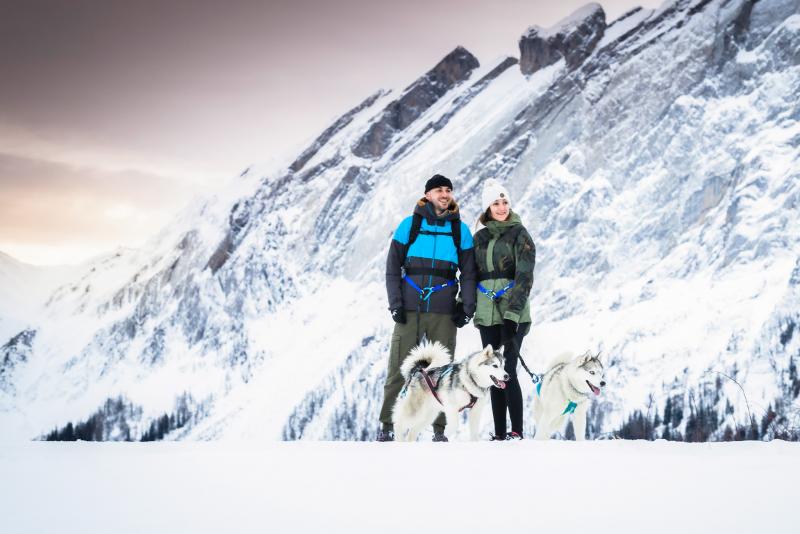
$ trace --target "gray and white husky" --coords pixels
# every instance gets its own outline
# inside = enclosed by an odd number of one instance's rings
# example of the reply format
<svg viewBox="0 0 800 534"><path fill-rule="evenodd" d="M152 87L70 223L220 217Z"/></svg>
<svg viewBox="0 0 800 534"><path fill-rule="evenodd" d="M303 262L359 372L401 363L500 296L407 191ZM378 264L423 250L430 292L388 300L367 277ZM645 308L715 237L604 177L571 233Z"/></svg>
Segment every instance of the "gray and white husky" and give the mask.
<svg viewBox="0 0 800 534"><path fill-rule="evenodd" d="M415 441L422 430L433 423L439 413L444 412L448 423L445 432L448 439L452 439L459 421L459 410L470 406L469 418L470 440L477 440L481 415L487 401L489 388L493 385L504 389L509 378L504 369L504 357L490 345L457 363L451 363L451 356L447 348L438 342L430 343L425 342L413 348L401 366L401 372L406 382L393 408L394 427L398 440ZM425 376L429 378L435 394L431 391Z"/></svg>
<svg viewBox="0 0 800 534"><path fill-rule="evenodd" d="M535 440L545 440L550 438L554 431L561 430L570 414L574 415L573 424L577 441L584 441L586 433L586 415L591 397L600 395L601 388L605 386L604 368L598 357L588 353L576 357L569 353L564 353L553 360L537 386L537 393L534 405Z"/></svg>

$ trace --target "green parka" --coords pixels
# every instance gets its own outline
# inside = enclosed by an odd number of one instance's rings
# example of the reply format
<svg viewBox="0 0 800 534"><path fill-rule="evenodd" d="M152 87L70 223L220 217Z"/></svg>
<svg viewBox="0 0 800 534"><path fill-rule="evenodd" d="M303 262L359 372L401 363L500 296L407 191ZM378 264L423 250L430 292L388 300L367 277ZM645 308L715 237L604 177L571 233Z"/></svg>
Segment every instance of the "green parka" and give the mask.
<svg viewBox="0 0 800 534"><path fill-rule="evenodd" d="M497 292L503 289L513 278L515 286L494 302L478 289L477 296L477 306L474 322L475 326L489 326L502 324L504 319L509 319L518 323L531 323L529 296L533 282L533 272L535 264L535 246L531 237L522 224L520 217L512 211L506 221L487 221L486 226L474 235L474 250L481 285L488 290Z"/></svg>

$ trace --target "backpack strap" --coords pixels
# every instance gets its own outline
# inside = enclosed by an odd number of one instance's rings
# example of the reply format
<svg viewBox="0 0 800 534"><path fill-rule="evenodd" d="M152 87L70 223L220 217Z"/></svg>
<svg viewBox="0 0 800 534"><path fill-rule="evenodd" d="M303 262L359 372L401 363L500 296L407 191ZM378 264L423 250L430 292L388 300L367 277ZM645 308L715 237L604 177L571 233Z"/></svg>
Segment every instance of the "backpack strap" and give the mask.
<svg viewBox="0 0 800 534"><path fill-rule="evenodd" d="M409 237L407 242L404 247L403 251L403 255L401 265L404 265L407 258L408 251L410 247L416 240L420 232L422 221L422 216L417 213L413 213L412 218L412 222Z"/></svg>
<svg viewBox="0 0 800 534"><path fill-rule="evenodd" d="M448 234L436 232L421 231L423 216L415 212L412 215L412 221L408 240L404 247L403 251L402 264L404 264L411 246L416 240L421 233L432 235L451 235L456 249L458 262L460 262L461 248L461 223L460 219L450 221L451 225L451 232Z"/></svg>
<svg viewBox="0 0 800 534"><path fill-rule="evenodd" d="M461 256L461 222L459 218L455 220L451 220L451 228L452 236L456 250L457 254L456 256L457 260L457 264L461 265L460 264Z"/></svg>

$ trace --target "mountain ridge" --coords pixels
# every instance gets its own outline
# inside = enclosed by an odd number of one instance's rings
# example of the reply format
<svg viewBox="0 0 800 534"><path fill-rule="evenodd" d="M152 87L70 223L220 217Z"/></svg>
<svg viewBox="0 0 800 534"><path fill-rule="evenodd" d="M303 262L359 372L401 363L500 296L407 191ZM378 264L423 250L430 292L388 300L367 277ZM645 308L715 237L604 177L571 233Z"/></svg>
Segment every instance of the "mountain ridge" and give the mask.
<svg viewBox="0 0 800 534"><path fill-rule="evenodd" d="M525 357L537 367L564 348L602 350L608 357L610 385L606 397L593 406L590 433L596 437L619 431L633 414L646 412L654 430L673 439L692 437L698 413L714 412L714 424L705 423L706 438L720 439L747 424L746 399L734 384L715 380L721 372L743 383L764 410L780 401L786 418L797 404L791 367L800 354L797 313L788 305L796 290L791 282L800 262L797 175L798 104L792 96L798 85L798 2L678 1L652 11L636 9L604 27L601 37L589 39L584 58L570 62L563 57L526 75L520 62L503 59L480 68L461 52L465 68L447 89L402 128L388 128L378 151L361 152L361 141L386 125L386 111L403 98L380 90L338 119L282 172L245 171L240 181L248 185L216 202L210 218L201 209L137 264L111 300L95 298L90 277L79 303L61 307L101 326L82 347L64 352L45 324L34 339L31 358L15 380L24 393L0 398L0 411L29 413L20 424L30 438L91 411L121 392L153 415L169 409L188 383L195 398L210 398L207 417L180 435L191 440L226 437L368 439L375 423L389 330L382 276L383 262L393 227L411 208L426 178L437 171L455 178L455 193L470 226L477 216L481 184L486 177L503 177L518 211L533 232L539 254L533 293L534 326ZM458 357L480 344L472 326L459 332ZM66 393L76 401L53 413L52 397ZM156 402L147 398L156 385L162 389ZM668 402L671 421L663 423Z"/></svg>

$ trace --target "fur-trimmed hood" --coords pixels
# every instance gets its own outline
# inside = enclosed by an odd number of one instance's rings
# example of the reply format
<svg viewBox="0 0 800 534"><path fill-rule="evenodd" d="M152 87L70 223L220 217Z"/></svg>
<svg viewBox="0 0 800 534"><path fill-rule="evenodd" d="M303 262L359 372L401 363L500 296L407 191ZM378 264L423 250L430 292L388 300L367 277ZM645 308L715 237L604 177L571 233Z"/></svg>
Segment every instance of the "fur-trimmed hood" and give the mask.
<svg viewBox="0 0 800 534"><path fill-rule="evenodd" d="M430 204L427 198L423 197L417 201L414 212L420 215L431 222L440 221L460 220L460 211L459 206L456 201L451 199L451 201L447 209L443 215L439 216L436 215L434 210Z"/></svg>

